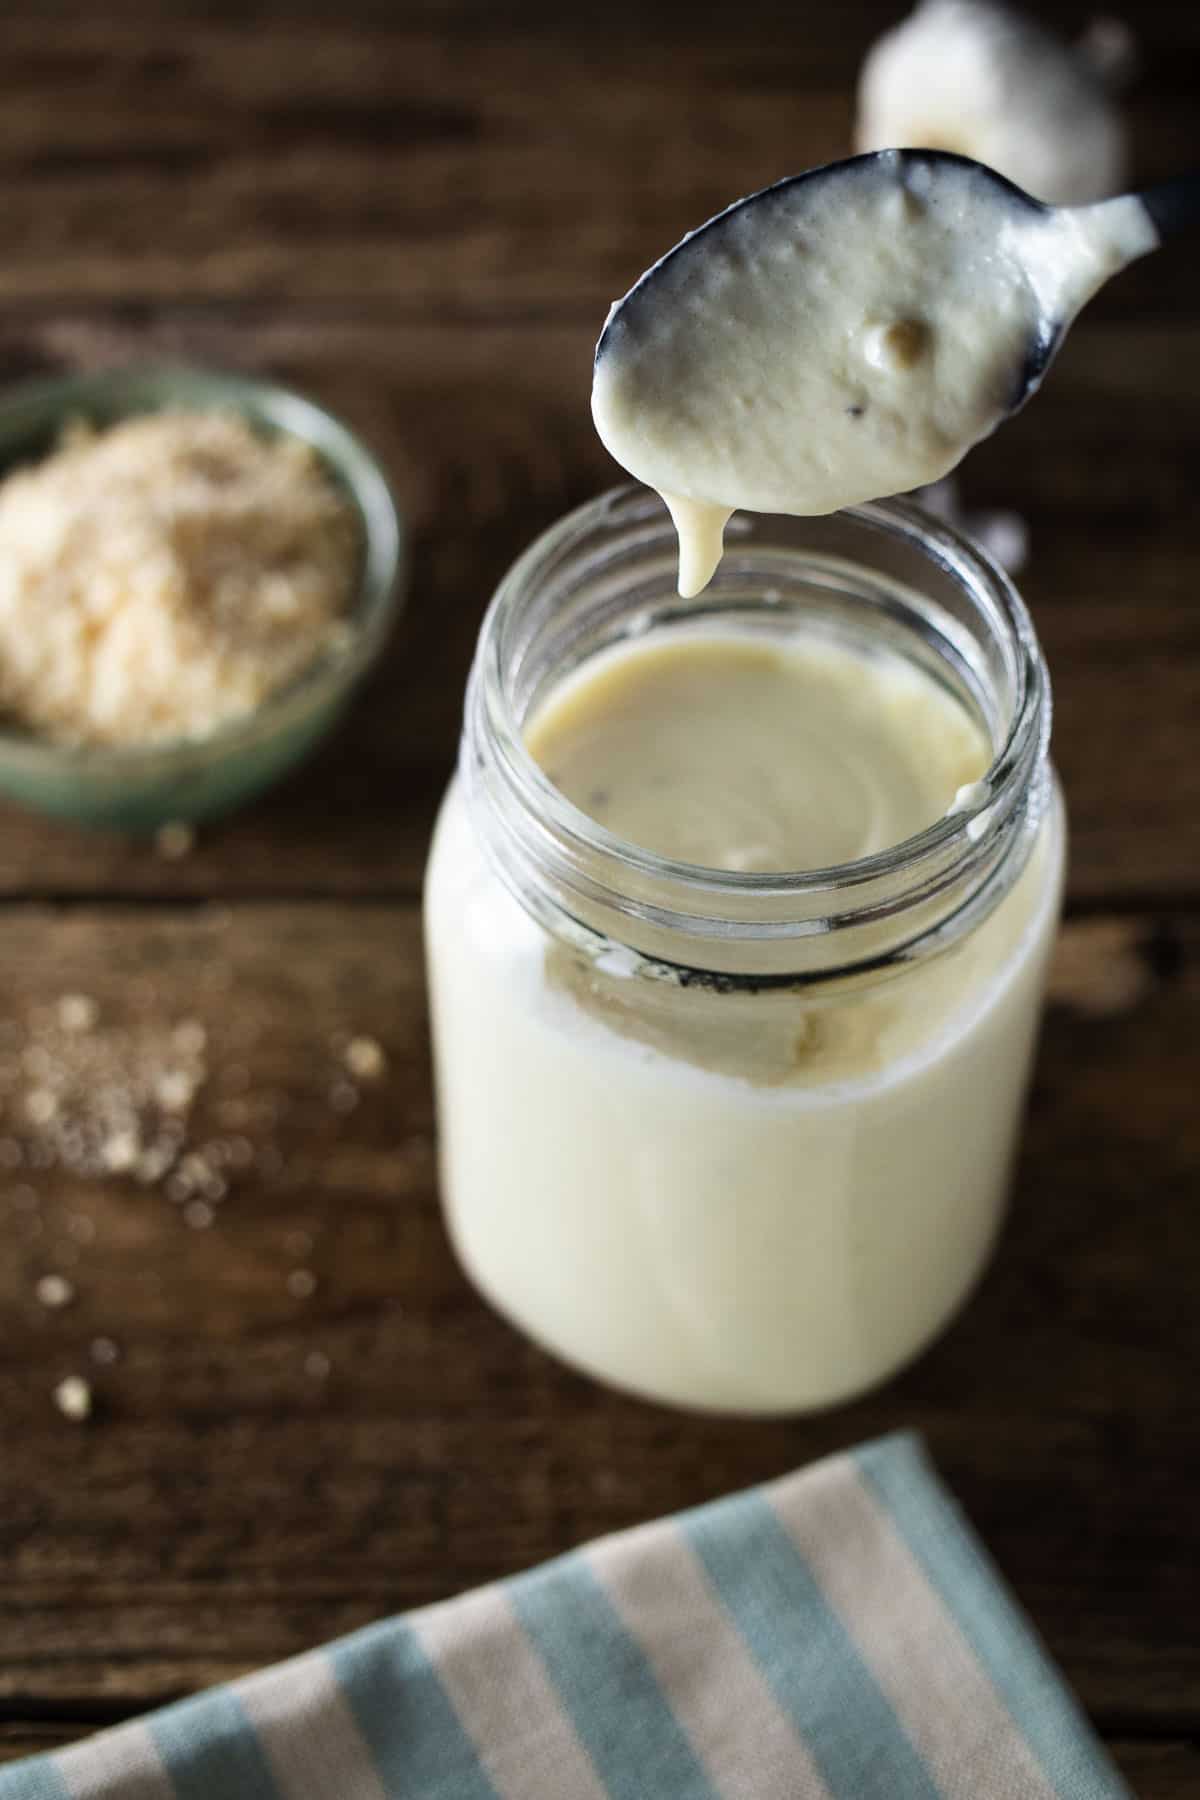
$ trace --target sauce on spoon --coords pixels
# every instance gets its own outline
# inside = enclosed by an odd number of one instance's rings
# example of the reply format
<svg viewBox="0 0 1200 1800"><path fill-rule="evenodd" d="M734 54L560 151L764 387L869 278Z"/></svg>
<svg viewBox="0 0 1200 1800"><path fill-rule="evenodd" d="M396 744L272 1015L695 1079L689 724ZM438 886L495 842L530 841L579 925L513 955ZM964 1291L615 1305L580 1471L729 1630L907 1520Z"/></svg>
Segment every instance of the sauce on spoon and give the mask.
<svg viewBox="0 0 1200 1800"><path fill-rule="evenodd" d="M677 245L613 307L597 348L591 409L602 442L631 474L658 490L672 513L680 543L679 592L689 598L704 589L720 561L725 523L736 508L814 516L941 479L1034 390L1071 320L1107 279L1160 241L1148 210L1135 195L1077 208L1047 208L978 163L940 153L886 150L792 178L735 204Z"/></svg>

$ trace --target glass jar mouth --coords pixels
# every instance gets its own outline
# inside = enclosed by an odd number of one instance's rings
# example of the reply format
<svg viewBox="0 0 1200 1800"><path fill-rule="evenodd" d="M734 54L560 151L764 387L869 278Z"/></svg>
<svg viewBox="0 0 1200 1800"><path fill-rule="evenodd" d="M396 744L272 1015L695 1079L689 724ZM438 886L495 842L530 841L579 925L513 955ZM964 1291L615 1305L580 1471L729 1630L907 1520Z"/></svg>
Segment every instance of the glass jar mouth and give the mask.
<svg viewBox="0 0 1200 1800"><path fill-rule="evenodd" d="M929 934L931 907L941 936L959 912L963 930L1010 885L1025 859L1000 883L995 879L1019 835L1028 838L1043 805L1051 706L1047 673L1032 621L1010 578L978 546L907 499L889 499L847 509L829 519L772 519L736 514L728 527L726 558L710 590L690 603L662 593L662 547L673 554L674 536L665 507L649 490L630 484L605 493L561 519L528 548L503 578L484 619L467 697L462 763L464 784L499 830L484 829L484 841L508 884L540 917L555 912L573 935L597 935L597 909L605 916L598 935L645 950L629 927L653 928L653 955L664 961L661 934L680 934L683 963L694 967L695 945L718 940L777 944L860 930L906 915L914 930L890 935L887 956ZM990 766L961 802L919 833L869 856L829 866L782 872L722 870L658 855L619 836L574 804L556 787L526 748L523 729L539 690L527 669L555 604L576 604L586 581L595 612L607 613L617 636L633 637L656 624L702 619L732 582L765 583L753 567L770 561L772 527L817 537L838 525L874 547L895 546L970 602L1003 677L1004 694L987 721L994 747ZM885 611L903 587L859 562L855 578ZM778 553L829 579L844 560L800 547ZM658 545L656 598L628 588L638 558L649 558ZM966 636L949 618L940 621L951 654L971 658ZM617 629L622 599L645 599L655 618L637 606ZM772 603L769 575L762 607ZM567 632L573 655L581 640Z"/></svg>

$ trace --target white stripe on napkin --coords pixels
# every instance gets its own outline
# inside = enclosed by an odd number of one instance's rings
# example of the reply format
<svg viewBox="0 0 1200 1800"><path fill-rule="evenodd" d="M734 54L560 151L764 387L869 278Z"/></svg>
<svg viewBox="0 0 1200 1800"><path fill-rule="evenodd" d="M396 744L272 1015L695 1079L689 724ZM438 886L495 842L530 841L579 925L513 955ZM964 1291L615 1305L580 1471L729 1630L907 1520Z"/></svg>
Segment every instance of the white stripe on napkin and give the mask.
<svg viewBox="0 0 1200 1800"><path fill-rule="evenodd" d="M1055 1794L1011 1713L884 1510L864 1486L851 1459L838 1456L765 1490L768 1500L858 1648L861 1656L947 1800L977 1800L987 1775L1003 1770L1003 1794L1015 1800L1055 1800Z"/></svg>
<svg viewBox="0 0 1200 1800"><path fill-rule="evenodd" d="M541 1659L513 1611L504 1590L493 1585L410 1616L410 1622L453 1705L464 1730L473 1741L487 1775L504 1800L606 1800L606 1792L566 1712Z"/></svg>
<svg viewBox="0 0 1200 1800"><path fill-rule="evenodd" d="M174 1790L150 1732L139 1721L111 1729L54 1755L54 1766L73 1800L174 1800Z"/></svg>
<svg viewBox="0 0 1200 1800"><path fill-rule="evenodd" d="M592 1545L584 1554L625 1625L647 1659L664 1694L720 1794L728 1800L760 1800L763 1793L785 1793L797 1800L832 1800L807 1747L775 1699L692 1550L672 1525L653 1524Z"/></svg>
<svg viewBox="0 0 1200 1800"><path fill-rule="evenodd" d="M333 1669L323 1651L316 1651L243 1679L232 1687L255 1730L284 1800L331 1800L352 1795L354 1800L389 1800Z"/></svg>

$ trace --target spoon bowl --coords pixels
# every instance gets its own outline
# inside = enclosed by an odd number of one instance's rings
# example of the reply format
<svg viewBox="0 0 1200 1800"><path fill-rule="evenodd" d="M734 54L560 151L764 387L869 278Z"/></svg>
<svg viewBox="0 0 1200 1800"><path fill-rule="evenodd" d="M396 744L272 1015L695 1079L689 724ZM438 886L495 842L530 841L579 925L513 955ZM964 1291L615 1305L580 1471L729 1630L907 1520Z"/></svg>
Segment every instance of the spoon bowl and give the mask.
<svg viewBox="0 0 1200 1800"><path fill-rule="evenodd" d="M680 529L682 594L699 592L719 560L722 529L733 509L818 515L936 481L1037 390L1078 310L1110 276L1161 241L1160 191L1072 208L1048 206L985 166L948 151L887 149L789 177L728 207L663 255L611 310L596 349L592 410L601 439L625 469L662 493Z"/></svg>
<svg viewBox="0 0 1200 1800"><path fill-rule="evenodd" d="M955 152L918 149L885 149L819 166L780 180L737 201L691 232L655 262L611 309L594 351L597 365L624 335L650 329L658 305L670 302L681 286L702 282L705 259L721 255L729 239L762 229L769 234L786 215L790 229L801 230L805 212L824 202L835 184L882 178L933 198L949 172L975 183L977 204L997 221L1006 217L1014 234L1023 228L1031 233L1060 216L1092 214L1113 203L1105 202L1065 209L1040 201L993 169ZM1007 411L1017 411L1038 387L1062 341L1072 316L1039 316L1032 329ZM1178 196L1169 218L1176 223L1184 196L1195 197L1200 180L1188 177L1141 196L1123 197L1138 202L1161 233L1167 210L1163 203L1170 190Z"/></svg>

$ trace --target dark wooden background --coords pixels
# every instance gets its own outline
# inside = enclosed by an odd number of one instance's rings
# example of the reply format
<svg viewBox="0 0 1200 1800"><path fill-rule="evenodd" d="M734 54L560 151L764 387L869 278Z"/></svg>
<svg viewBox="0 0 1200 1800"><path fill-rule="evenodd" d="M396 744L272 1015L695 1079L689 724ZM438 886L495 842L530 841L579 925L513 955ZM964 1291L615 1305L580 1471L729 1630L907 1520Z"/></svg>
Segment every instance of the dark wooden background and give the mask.
<svg viewBox="0 0 1200 1800"><path fill-rule="evenodd" d="M176 1206L122 1178L87 1185L52 1168L0 1173L0 1756L44 1746L657 1513L719 1494L897 1425L917 1425L1139 1792L1158 1800L1200 1792L1197 1309L1200 1149L1200 563L1194 490L1200 453L1200 312L1193 247L1178 245L1127 274L1090 309L1039 402L971 460L968 497L1021 510L1031 525L1034 559L1024 578L1057 681L1056 742L1074 827L1069 906L1009 1234L979 1297L936 1349L884 1392L818 1419L754 1424L695 1420L617 1398L558 1369L482 1308L453 1264L437 1214L419 936L419 881L434 806L449 771L471 642L493 583L530 535L614 477L588 420L589 351L607 305L657 252L733 195L848 148L853 75L890 5L525 4L110 4L0 11L0 379L163 353L273 372L338 410L382 452L413 527L409 612L383 668L340 735L306 772L180 860L0 812L0 949L9 1022L69 991L94 996L109 1023L138 1011L206 1023L213 1071L200 1110L247 1086L260 1104L260 1169L237 1179L211 1230L188 1230ZM1143 69L1130 99L1140 176L1199 163L1200 9L1148 0L1137 11ZM349 1114L336 1110L336 1032L377 1037L389 1070ZM51 1389L72 1371L90 1375L97 1409L85 1426L59 1416ZM69 1276L75 1303L51 1312L34 1295L45 1272ZM88 1362L97 1335L120 1347L110 1367ZM296 1266L318 1280L307 1299L288 1290ZM1085 6L1041 8L1074 31Z"/></svg>

